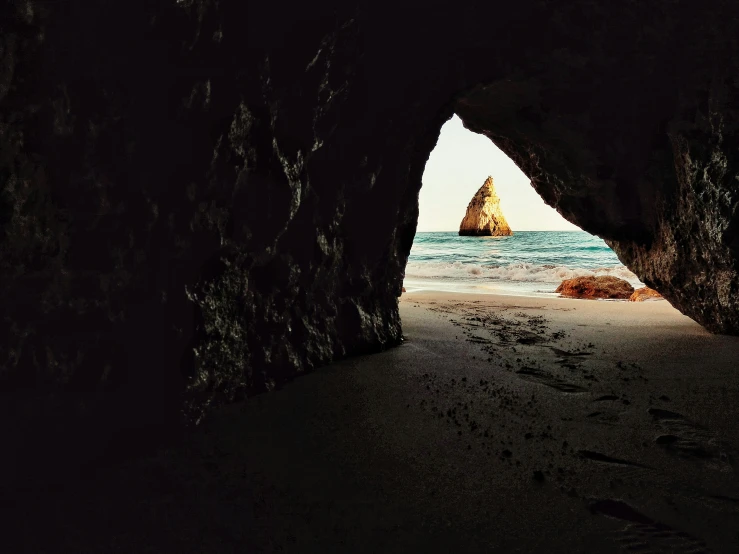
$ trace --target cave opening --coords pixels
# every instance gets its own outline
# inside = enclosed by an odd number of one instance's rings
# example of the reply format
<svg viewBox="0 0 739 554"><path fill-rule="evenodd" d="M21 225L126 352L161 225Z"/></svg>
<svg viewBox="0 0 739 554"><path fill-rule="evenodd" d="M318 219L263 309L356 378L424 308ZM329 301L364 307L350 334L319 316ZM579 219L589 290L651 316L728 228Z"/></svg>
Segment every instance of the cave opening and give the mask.
<svg viewBox="0 0 739 554"><path fill-rule="evenodd" d="M438 140L425 165L419 197L418 223L404 278L404 289L409 292L424 290L501 294L518 296L551 297L562 282L569 279L611 277L619 280L621 298L626 299L626 291L639 289L645 286L634 273L624 266L610 247L600 238L589 233L567 220L545 201L531 185L530 180L514 161L489 138L469 130L459 116L454 115L441 127Z"/></svg>

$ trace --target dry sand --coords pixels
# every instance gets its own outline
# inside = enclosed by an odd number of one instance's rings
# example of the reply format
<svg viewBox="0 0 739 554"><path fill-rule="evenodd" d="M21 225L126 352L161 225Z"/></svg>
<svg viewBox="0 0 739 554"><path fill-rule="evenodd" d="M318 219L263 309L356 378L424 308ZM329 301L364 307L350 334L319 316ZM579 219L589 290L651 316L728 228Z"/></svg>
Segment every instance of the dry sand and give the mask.
<svg viewBox="0 0 739 554"><path fill-rule="evenodd" d="M187 441L149 458L106 469L77 484L45 491L15 502L14 518L4 523L29 551L266 552L739 552L739 483L735 472L739 450L739 338L711 335L663 301L639 303L418 292L403 295L400 306L407 342L384 353L345 360L301 378L282 389L218 411Z"/></svg>

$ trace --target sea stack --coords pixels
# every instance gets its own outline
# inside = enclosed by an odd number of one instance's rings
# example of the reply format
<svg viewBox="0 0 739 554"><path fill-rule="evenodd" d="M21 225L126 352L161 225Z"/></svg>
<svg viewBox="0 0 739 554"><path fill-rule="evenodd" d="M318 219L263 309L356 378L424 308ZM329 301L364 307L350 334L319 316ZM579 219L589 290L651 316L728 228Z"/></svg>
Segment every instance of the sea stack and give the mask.
<svg viewBox="0 0 739 554"><path fill-rule="evenodd" d="M459 235L466 236L507 236L514 235L500 209L500 200L495 191L493 177L489 176L471 200L467 208L466 214L460 225Z"/></svg>

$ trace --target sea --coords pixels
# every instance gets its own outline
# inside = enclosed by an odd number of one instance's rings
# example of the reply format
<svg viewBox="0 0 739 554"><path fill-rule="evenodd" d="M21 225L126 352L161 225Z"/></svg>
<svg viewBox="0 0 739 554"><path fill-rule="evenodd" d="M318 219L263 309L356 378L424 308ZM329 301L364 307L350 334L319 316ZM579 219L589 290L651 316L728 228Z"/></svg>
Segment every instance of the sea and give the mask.
<svg viewBox="0 0 739 554"><path fill-rule="evenodd" d="M563 280L580 276L610 275L627 280L636 288L644 286L634 274L626 268L603 240L584 231L517 231L510 237L481 237L459 236L457 232L420 232L416 234L408 262L403 285L408 292L423 290L501 294L518 296L551 297L558 296L554 291Z"/></svg>

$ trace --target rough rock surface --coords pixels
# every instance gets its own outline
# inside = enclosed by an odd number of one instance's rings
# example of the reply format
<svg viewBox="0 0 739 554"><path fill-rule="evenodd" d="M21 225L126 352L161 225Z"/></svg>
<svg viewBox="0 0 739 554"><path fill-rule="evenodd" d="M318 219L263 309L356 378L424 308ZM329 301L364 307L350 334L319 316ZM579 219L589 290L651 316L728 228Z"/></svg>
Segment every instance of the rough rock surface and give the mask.
<svg viewBox="0 0 739 554"><path fill-rule="evenodd" d="M629 301L635 302L639 302L653 300L658 300L663 299L662 295L656 291L648 287L643 287L638 289L634 290L633 294L630 296Z"/></svg>
<svg viewBox="0 0 739 554"><path fill-rule="evenodd" d="M629 299L634 292L633 286L625 280L611 276L588 276L564 280L555 291L563 296L575 298L592 299Z"/></svg>
<svg viewBox="0 0 739 554"><path fill-rule="evenodd" d="M570 221L606 240L630 269L679 309L713 331L739 334L739 28L737 3L660 0L615 5L589 1L437 2L424 8L381 1L333 0L317 3L187 0L70 3L21 0L0 6L0 277L4 294L0 306L0 383L3 419L44 445L56 439L69 452L69 440L50 426L82 429L80 445L93 433L97 449L117 441L116 428L135 436L155 422L179 422L183 408L195 419L208 404L267 389L341 356L384 349L402 340L397 300L416 227L421 176L442 124L457 112L467 127L492 139L528 175L539 194Z"/></svg>
<svg viewBox="0 0 739 554"><path fill-rule="evenodd" d="M465 215L460 225L459 235L468 236L509 236L513 234L500 208L500 200L495 191L493 177L489 176L473 197L468 205Z"/></svg>

